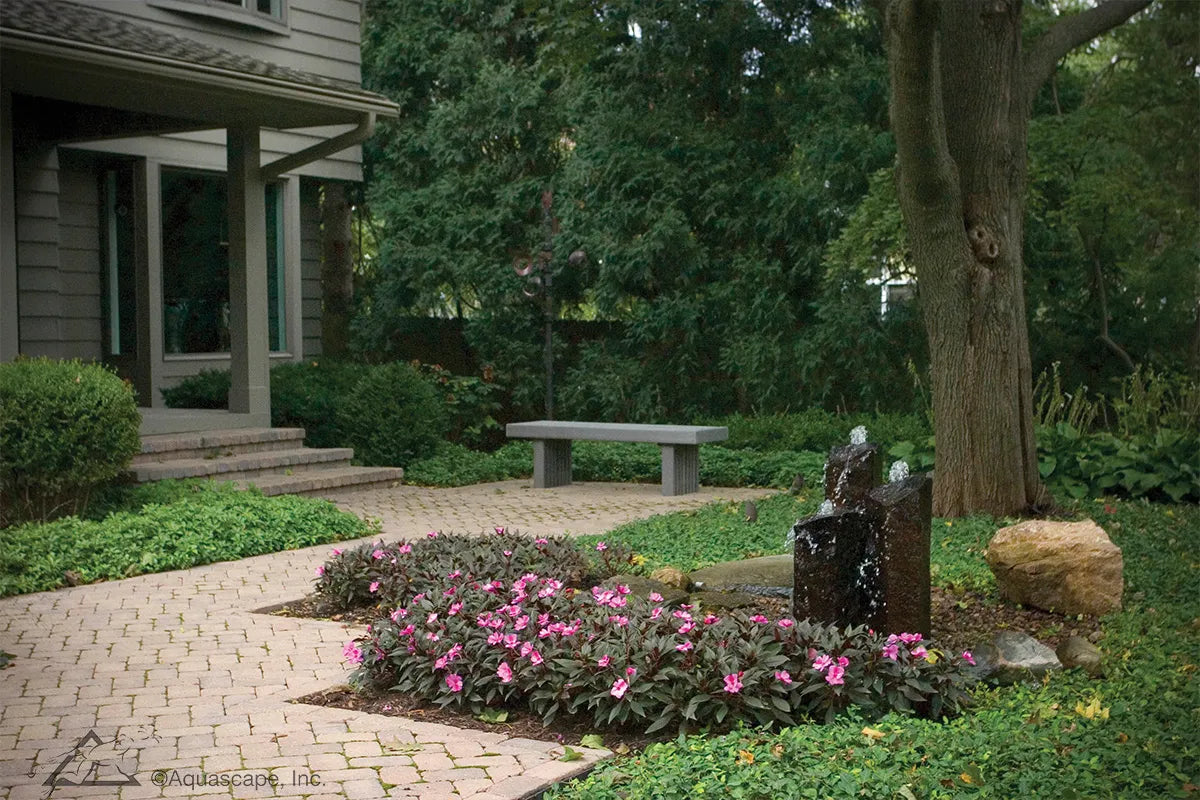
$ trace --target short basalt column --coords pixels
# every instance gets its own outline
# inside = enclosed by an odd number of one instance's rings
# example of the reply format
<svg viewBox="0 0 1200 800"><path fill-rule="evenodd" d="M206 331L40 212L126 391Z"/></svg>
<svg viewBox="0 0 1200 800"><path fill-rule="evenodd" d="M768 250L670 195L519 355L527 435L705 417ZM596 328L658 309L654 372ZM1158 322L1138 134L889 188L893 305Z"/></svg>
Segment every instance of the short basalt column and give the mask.
<svg viewBox="0 0 1200 800"><path fill-rule="evenodd" d="M870 493L866 510L876 534L873 538L879 552L878 606L870 616L869 623L876 630L889 633L916 632L930 636L931 614L930 538L932 503L932 480L926 475L917 475L879 486Z"/></svg>
<svg viewBox="0 0 1200 800"><path fill-rule="evenodd" d="M866 554L871 533L868 518L863 509L843 509L814 515L798 522L793 529L795 536L793 601L793 616L798 619L807 618L826 623L848 625L860 623L865 612L866 600L857 585L856 576Z"/></svg>

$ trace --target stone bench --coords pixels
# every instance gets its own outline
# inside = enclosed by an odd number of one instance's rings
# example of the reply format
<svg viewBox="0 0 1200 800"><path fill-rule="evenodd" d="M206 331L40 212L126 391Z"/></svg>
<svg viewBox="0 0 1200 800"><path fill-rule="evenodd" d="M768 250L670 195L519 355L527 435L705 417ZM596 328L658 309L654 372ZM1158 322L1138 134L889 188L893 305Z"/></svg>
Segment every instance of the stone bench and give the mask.
<svg viewBox="0 0 1200 800"><path fill-rule="evenodd" d="M534 487L548 488L570 484L572 479L571 444L573 440L643 442L659 444L662 450L662 495L671 496L697 492L699 488L699 444L728 439L728 427L607 423L542 420L507 424L506 429L507 437L534 440Z"/></svg>

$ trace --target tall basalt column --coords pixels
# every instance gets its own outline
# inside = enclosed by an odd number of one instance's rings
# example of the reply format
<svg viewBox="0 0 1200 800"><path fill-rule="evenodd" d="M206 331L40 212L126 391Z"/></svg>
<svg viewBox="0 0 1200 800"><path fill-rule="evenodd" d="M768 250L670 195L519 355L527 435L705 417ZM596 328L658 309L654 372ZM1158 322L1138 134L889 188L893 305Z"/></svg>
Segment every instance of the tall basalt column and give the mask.
<svg viewBox="0 0 1200 800"><path fill-rule="evenodd" d="M931 615L930 537L932 513L932 480L926 475L916 475L874 488L868 499L867 512L876 535L880 566L878 580L880 603L870 622L876 630L887 633L918 632L930 637Z"/></svg>
<svg viewBox="0 0 1200 800"><path fill-rule="evenodd" d="M851 444L833 448L826 463L825 476L825 495L835 508L860 508L864 505L871 490L880 484L882 475L881 458L878 445L870 444Z"/></svg>

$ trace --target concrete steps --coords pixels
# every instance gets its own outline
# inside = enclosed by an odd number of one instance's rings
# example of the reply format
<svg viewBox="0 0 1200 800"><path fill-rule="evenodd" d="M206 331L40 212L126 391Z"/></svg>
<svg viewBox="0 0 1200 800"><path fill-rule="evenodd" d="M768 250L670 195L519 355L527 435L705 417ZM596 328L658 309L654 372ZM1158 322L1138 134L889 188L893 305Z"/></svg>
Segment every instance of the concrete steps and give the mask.
<svg viewBox="0 0 1200 800"><path fill-rule="evenodd" d="M352 467L353 450L349 448L307 448L303 446L304 430L297 428L248 428L208 431L197 433L150 435L142 438L142 451L133 460L130 470L131 478L140 483L166 479L205 478L234 481L243 486L255 485L267 495L290 494L322 494L350 488L373 488L398 483L404 475L401 468Z"/></svg>

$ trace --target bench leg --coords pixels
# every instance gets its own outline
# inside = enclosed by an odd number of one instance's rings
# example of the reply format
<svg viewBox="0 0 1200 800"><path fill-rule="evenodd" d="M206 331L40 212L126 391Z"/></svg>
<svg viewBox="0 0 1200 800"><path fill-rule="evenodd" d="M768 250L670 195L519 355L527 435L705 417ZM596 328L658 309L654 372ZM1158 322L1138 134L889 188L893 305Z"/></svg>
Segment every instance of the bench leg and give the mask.
<svg viewBox="0 0 1200 800"><path fill-rule="evenodd" d="M662 445L662 495L671 496L694 493L699 490L698 445Z"/></svg>
<svg viewBox="0 0 1200 800"><path fill-rule="evenodd" d="M534 488L549 488L566 485L572 483L572 473L571 440L535 440L533 444L534 454Z"/></svg>

